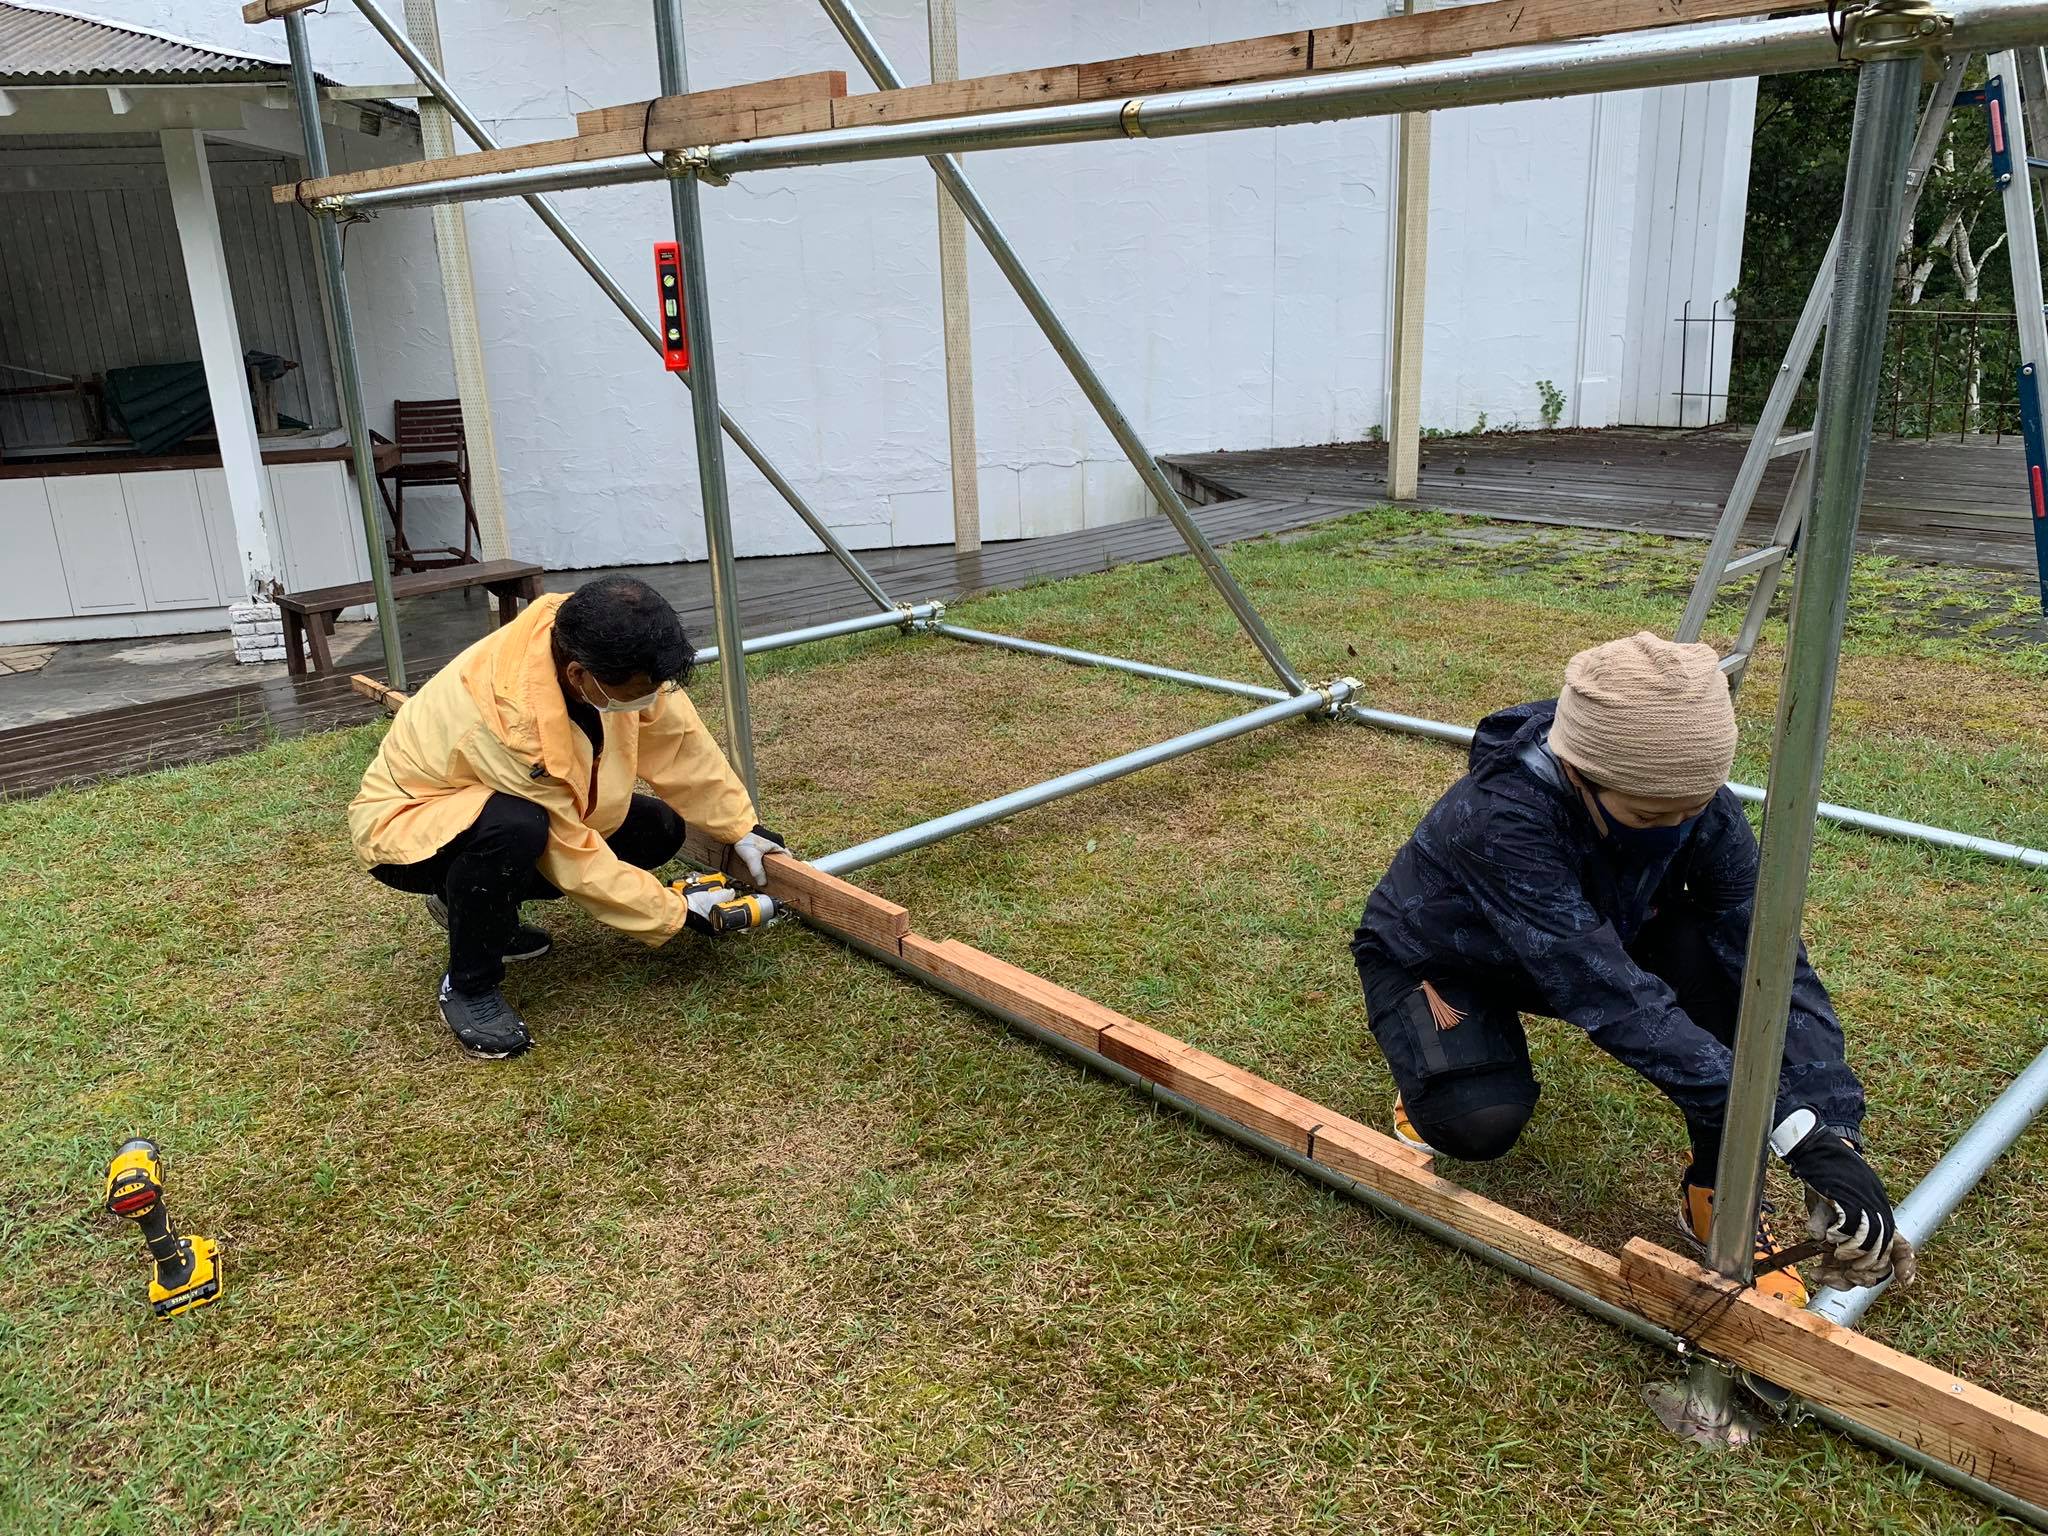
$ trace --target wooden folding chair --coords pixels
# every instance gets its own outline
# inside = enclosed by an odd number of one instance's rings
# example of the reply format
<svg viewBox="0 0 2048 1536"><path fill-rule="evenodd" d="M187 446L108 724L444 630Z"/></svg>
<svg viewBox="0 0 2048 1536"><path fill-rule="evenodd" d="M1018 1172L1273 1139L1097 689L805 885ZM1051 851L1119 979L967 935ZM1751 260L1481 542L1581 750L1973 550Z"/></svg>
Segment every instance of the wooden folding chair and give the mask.
<svg viewBox="0 0 2048 1536"><path fill-rule="evenodd" d="M394 401L397 459L378 474L379 487L392 522L391 556L394 567L401 571L427 570L476 561L482 544L472 496L470 468L459 399ZM403 523L403 503L408 486L415 488L450 486L457 488L464 504L464 546L459 550L448 547L414 549L409 545Z"/></svg>

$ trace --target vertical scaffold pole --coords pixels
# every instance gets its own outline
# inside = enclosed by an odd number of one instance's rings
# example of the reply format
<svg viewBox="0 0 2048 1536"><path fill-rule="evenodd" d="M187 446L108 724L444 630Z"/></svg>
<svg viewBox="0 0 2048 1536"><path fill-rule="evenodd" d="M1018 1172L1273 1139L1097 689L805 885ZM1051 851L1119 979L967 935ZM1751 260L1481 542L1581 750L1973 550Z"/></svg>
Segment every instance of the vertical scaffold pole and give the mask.
<svg viewBox="0 0 2048 1536"><path fill-rule="evenodd" d="M1840 228L1840 254L1826 328L1813 449L1813 490L1795 595L1760 840L1760 857L1708 1252L1710 1267L1741 1284L1751 1280L1768 1136L1774 1123L1853 554L1855 527L1866 475L1884 347L1898 229L1922 63L1918 53L1875 59L1860 66ZM1651 1399L1667 1423L1703 1443L1731 1445L1748 1438L1731 1404L1732 1378L1714 1362L1699 1360L1691 1367L1677 1424L1670 1395Z"/></svg>
<svg viewBox="0 0 2048 1536"><path fill-rule="evenodd" d="M727 751L758 809L759 803L720 414L717 392L698 182L694 174L672 174L669 182L677 242L682 247L684 302L690 348L691 401L721 673ZM682 0L653 0L661 94L680 95L688 93Z"/></svg>
<svg viewBox="0 0 2048 1536"><path fill-rule="evenodd" d="M374 453L364 405L358 353L343 265L343 246L335 215L314 211L320 243L322 277L332 318L340 377L340 405L352 452L352 465L376 603L379 632L389 685L404 692L408 686L381 520L378 510ZM322 179L331 174L319 104L317 77L311 62L304 13L295 11L284 16L294 97L301 121L308 179Z"/></svg>

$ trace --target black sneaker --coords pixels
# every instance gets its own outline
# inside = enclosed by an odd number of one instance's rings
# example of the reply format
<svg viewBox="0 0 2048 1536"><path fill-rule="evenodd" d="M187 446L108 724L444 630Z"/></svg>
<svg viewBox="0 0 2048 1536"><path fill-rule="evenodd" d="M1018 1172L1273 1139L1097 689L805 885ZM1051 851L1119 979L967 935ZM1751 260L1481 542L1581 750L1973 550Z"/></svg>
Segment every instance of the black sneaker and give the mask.
<svg viewBox="0 0 2048 1536"><path fill-rule="evenodd" d="M536 926L522 922L518 924L512 940L501 956L502 961L515 963L537 959L549 953L552 947L551 937L547 931ZM430 895L424 898L430 918L445 931L449 925L448 909L442 897Z"/></svg>
<svg viewBox="0 0 2048 1536"><path fill-rule="evenodd" d="M523 1053L532 1043L526 1025L496 988L475 996L455 992L450 978L444 974L438 995L441 1014L464 1049L480 1059L503 1059Z"/></svg>

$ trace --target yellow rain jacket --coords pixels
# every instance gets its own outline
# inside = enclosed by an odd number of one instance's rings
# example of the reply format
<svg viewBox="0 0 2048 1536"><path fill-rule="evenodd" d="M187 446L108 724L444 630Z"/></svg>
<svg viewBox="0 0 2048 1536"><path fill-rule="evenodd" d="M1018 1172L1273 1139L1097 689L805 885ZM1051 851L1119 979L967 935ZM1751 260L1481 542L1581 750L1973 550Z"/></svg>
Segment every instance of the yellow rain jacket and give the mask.
<svg viewBox="0 0 2048 1536"><path fill-rule="evenodd" d="M549 840L537 870L597 918L654 946L665 942L685 924L684 901L654 875L617 859L603 839L622 824L638 779L694 826L729 845L747 834L758 820L750 798L686 695L678 688L639 713L603 713L603 752L595 755L588 736L570 717L555 667L551 634L563 594L549 594L530 604L513 622L468 648L435 675L399 710L348 811L352 843L365 865L413 863L428 858L473 823L494 791L530 800L549 812Z"/></svg>

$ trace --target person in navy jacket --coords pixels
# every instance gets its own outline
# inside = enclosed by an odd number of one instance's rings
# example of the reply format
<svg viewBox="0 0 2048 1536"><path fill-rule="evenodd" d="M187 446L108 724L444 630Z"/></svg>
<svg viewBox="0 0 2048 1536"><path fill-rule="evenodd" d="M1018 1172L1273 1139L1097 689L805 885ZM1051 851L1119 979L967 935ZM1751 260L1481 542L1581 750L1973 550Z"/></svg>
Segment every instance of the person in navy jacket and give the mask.
<svg viewBox="0 0 2048 1536"><path fill-rule="evenodd" d="M1727 782L1737 738L1732 702L1714 650L1642 633L1581 652L1568 665L1561 697L1499 711L1479 723L1466 773L1424 817L1370 897L1352 943L1373 1033L1396 1082L1395 1129L1403 1140L1452 1158L1493 1160L1512 1148L1539 1100L1520 1013L1559 1017L1657 1087L1684 1116L1693 1154L1681 1186L1680 1229L1700 1243L1708 1234L1758 861L1757 841ZM1897 1228L1883 1185L1861 1156L1864 1090L1845 1058L1843 1028L1802 944L1798 955L1771 1147L1808 1186L1817 1232L1835 1247L1824 1277L1889 1274ZM1762 1277L1760 1287L1802 1305L1806 1292L1793 1271Z"/></svg>

